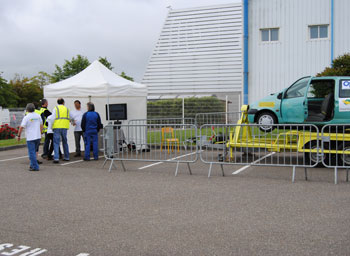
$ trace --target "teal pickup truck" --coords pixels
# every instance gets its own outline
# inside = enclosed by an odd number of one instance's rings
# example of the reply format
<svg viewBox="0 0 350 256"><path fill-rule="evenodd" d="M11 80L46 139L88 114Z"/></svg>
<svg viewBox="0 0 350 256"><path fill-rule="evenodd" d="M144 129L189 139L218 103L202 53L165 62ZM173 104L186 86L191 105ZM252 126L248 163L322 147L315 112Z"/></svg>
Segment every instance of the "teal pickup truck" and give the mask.
<svg viewBox="0 0 350 256"><path fill-rule="evenodd" d="M328 124L350 124L350 76L348 77L304 77L298 80L290 86L282 91L271 95L249 105L248 116L249 123L255 123L260 124L260 129L266 132L270 131L274 128L272 124L314 124L318 126L322 126Z"/></svg>

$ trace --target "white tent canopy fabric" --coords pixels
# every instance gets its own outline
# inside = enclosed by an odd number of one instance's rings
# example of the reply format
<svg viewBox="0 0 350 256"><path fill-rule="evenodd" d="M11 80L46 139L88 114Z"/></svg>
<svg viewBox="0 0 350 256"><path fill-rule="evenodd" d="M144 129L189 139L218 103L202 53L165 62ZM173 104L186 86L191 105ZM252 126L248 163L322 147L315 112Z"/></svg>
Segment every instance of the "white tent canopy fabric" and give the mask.
<svg viewBox="0 0 350 256"><path fill-rule="evenodd" d="M123 124L127 124L130 119L147 119L147 86L124 79L107 68L102 64L96 60L84 70L72 77L56 83L44 86L44 97L49 101L49 110L56 106L57 98L62 97L65 101L65 106L72 111L75 111L74 101L78 99L81 103L83 112L87 110L86 105L89 102L93 102L95 106L95 111L99 113L102 121L103 125L107 125L109 121L106 114L108 110L109 105L116 104L127 104L127 120L120 120ZM70 153L75 150L74 129L72 125L68 131L68 141ZM101 147L104 143L99 143Z"/></svg>
<svg viewBox="0 0 350 256"><path fill-rule="evenodd" d="M44 93L45 97L63 97L67 96L72 97L84 97L92 96L96 97L117 96L124 96L129 97L136 96L147 96L147 86L123 78L107 68L97 60L96 60L82 71L73 77L67 79L50 85L44 86Z"/></svg>

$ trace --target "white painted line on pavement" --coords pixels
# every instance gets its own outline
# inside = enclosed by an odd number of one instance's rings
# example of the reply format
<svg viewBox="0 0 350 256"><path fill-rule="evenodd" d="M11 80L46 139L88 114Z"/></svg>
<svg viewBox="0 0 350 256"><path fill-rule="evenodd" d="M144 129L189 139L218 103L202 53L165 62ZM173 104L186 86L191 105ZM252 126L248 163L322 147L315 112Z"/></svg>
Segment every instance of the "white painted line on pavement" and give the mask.
<svg viewBox="0 0 350 256"><path fill-rule="evenodd" d="M266 158L275 154L277 152L273 152L269 154L265 156L264 156L248 165L245 166L233 172L232 175L235 175L241 172L250 167L251 167L251 165L256 163Z"/></svg>
<svg viewBox="0 0 350 256"><path fill-rule="evenodd" d="M49 251L47 249L37 248L31 248L30 246L22 245L18 245L18 246L11 243L0 243L0 254L3 255L10 255L29 256L34 256L41 255L47 252ZM79 253L79 254L75 256L88 256L91 254L87 253Z"/></svg>
<svg viewBox="0 0 350 256"><path fill-rule="evenodd" d="M138 168L140 170L148 168L153 166L158 165L164 162L157 162L149 165L148 165Z"/></svg>
<svg viewBox="0 0 350 256"><path fill-rule="evenodd" d="M81 162L84 160L76 160L78 161L69 162L61 164L61 166L63 166L75 163Z"/></svg>
<svg viewBox="0 0 350 256"><path fill-rule="evenodd" d="M24 158L28 158L28 156L20 156L22 157L18 157L6 159L0 160L0 162L10 161L19 159Z"/></svg>
<svg viewBox="0 0 350 256"><path fill-rule="evenodd" d="M187 154L183 155L173 158L163 161L165 162L171 161L187 156L192 155L197 153L198 152L194 152ZM138 168L140 170L144 169L157 165L164 163L162 162L158 162L148 165Z"/></svg>
<svg viewBox="0 0 350 256"><path fill-rule="evenodd" d="M235 175L241 172L250 167L252 166L250 165L246 165L248 166L245 166L233 172L232 175Z"/></svg>

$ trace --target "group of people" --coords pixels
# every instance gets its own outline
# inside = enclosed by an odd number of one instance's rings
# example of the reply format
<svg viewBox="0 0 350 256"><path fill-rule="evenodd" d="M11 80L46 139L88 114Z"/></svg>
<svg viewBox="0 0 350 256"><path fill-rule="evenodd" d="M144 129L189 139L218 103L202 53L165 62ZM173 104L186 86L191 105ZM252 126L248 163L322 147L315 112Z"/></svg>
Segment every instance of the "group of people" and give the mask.
<svg viewBox="0 0 350 256"><path fill-rule="evenodd" d="M48 101L42 98L40 110L33 102L26 105L26 114L21 123L18 133L18 140L20 140L23 129L25 129L28 152L30 163L29 171L39 171L39 166L42 162L38 158L39 146L43 133L45 137L42 158L49 160L53 160L55 164L59 163L59 159L66 161L70 160L69 148L67 138L67 132L72 124L74 127L74 132L76 152L74 157L81 157L81 138L83 138L85 147L85 151L83 160L90 161L90 151L92 146L94 160L98 160L98 133L102 126L100 115L95 110L95 105L91 102L87 103L87 113L81 109L81 103L78 99L74 101L75 110L71 111L65 106L65 102L63 98L57 99L57 106L50 112L48 109ZM63 147L63 156L60 149L61 140Z"/></svg>

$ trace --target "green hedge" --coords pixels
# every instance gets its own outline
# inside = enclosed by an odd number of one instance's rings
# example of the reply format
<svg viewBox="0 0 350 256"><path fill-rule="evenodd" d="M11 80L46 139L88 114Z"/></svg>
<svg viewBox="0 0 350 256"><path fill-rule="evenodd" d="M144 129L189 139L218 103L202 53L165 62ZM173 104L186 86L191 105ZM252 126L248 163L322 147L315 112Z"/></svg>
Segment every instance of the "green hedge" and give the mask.
<svg viewBox="0 0 350 256"><path fill-rule="evenodd" d="M185 98L184 103L185 113L185 117L189 117L194 118L196 113L225 112L225 101L219 99L215 97L206 97L198 98L193 97L189 98ZM178 117L182 117L182 98L176 99L169 99L152 101L148 101L147 106L147 119L157 118Z"/></svg>

